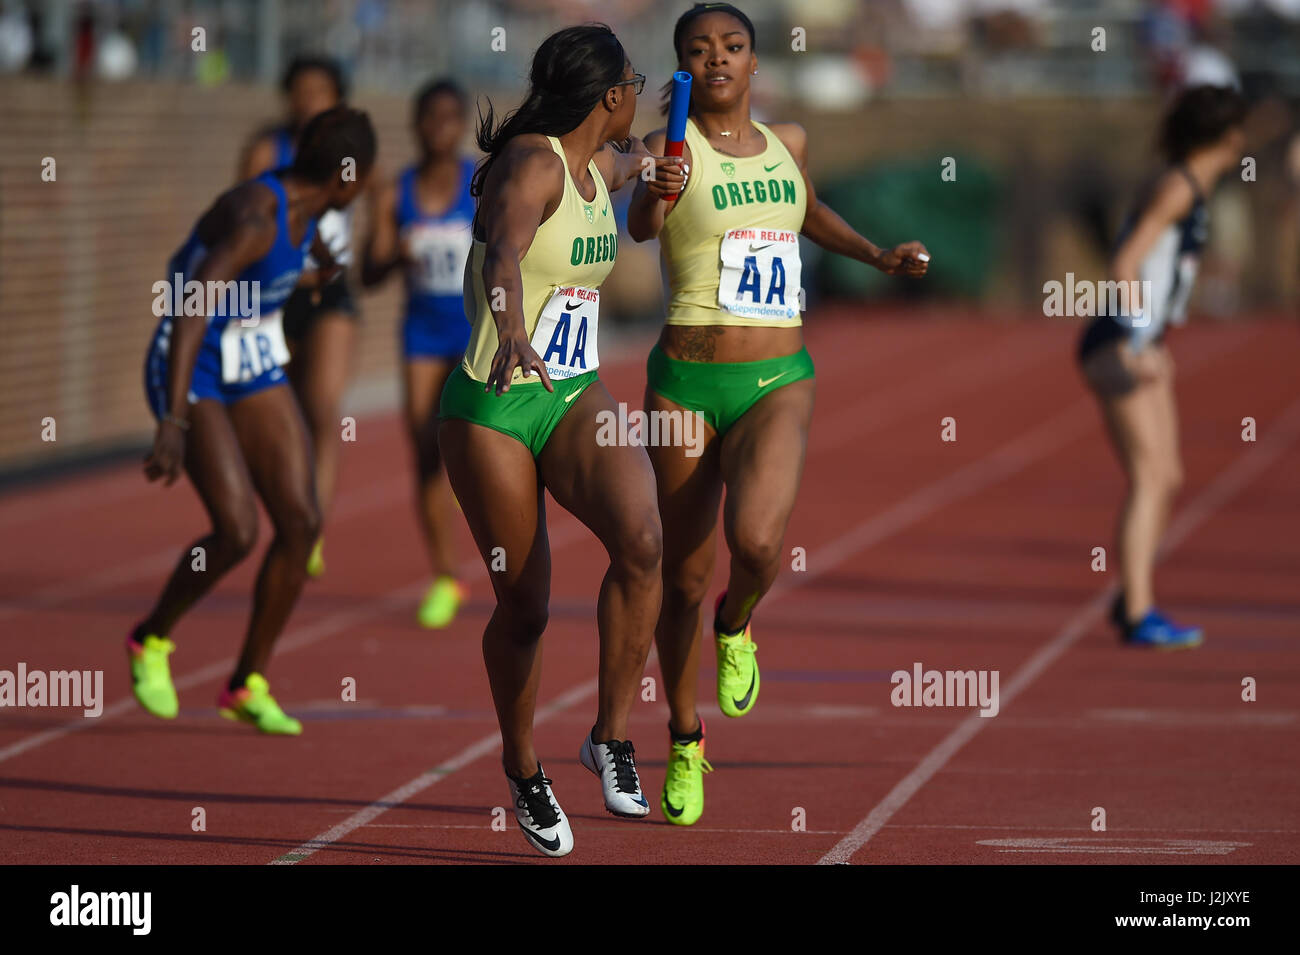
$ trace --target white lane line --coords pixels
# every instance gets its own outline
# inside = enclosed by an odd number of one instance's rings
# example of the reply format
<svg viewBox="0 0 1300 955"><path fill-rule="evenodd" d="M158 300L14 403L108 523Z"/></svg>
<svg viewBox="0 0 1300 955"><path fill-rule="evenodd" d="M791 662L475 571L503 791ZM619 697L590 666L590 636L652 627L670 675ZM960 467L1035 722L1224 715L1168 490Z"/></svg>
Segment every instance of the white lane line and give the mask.
<svg viewBox="0 0 1300 955"><path fill-rule="evenodd" d="M1300 432L1300 400L1291 405L1277 423L1269 430L1268 437L1253 448L1248 447L1202 491L1171 525L1161 549L1162 556L1179 546L1194 530L1276 461L1290 446ZM972 738L991 721L973 714L963 720L942 740L903 778L890 791L850 833L820 859L818 865L846 862L860 849ZM1031 656L1000 693L1000 705L1004 708L1087 632L1104 613L1116 590L1112 583L1095 596L1068 621L1060 632Z"/></svg>
<svg viewBox="0 0 1300 955"><path fill-rule="evenodd" d="M46 488L35 484L28 487L18 487L0 496L0 528L38 521L56 512L61 516L93 508L102 509L108 504L134 498L144 498L153 493L158 493L159 489L145 481L138 465L123 464L110 466L109 472L94 479L100 484L93 495L86 494L81 486L86 474L55 478L56 486L46 492ZM367 414L345 411L362 421L385 416L396 411L395 407L381 409ZM27 500L26 490L35 491L36 500Z"/></svg>
<svg viewBox="0 0 1300 955"><path fill-rule="evenodd" d="M1053 350L1044 348L1041 340L1022 334L1023 330L1012 330L979 350L956 358L944 366L942 377L914 377L885 390L869 390L856 400L836 406L828 418L815 422L817 430L809 442L809 447L818 451L837 449L868 434L898 423L897 408L933 408L935 403L987 384L991 367L996 367L1000 375L1010 375L1024 368L1049 361L1057 357Z"/></svg>
<svg viewBox="0 0 1300 955"><path fill-rule="evenodd" d="M1089 401L1078 401L1041 425L990 454L925 487L860 524L846 534L817 549L818 561L789 584L790 577L780 579L765 598L765 604L823 575L848 558L947 506L1023 469L1068 443L1092 420L1085 414ZM486 754L493 752L501 740L498 733L480 739L442 765L417 777L322 834L274 860L271 864L295 864L333 843ZM575 688L538 711L535 726L595 693L597 681L593 679Z"/></svg>
<svg viewBox="0 0 1300 955"><path fill-rule="evenodd" d="M1235 841L1175 839L1157 840L1127 840L1104 837L1076 837L1030 838L979 840L976 844L998 849L999 853L1048 853L1168 855L1227 855L1239 848L1250 847L1254 843Z"/></svg>
<svg viewBox="0 0 1300 955"><path fill-rule="evenodd" d="M801 836L806 835L841 835L845 830L793 830L789 828L781 829L715 828L697 826L690 827L692 832L720 833L734 835L769 834ZM407 824L373 823L368 828L377 829L453 830L469 830L503 832L509 832L513 830L491 830L490 825L448 824ZM613 822L609 823L588 823L583 829L606 829L628 831L626 823Z"/></svg>
<svg viewBox="0 0 1300 955"><path fill-rule="evenodd" d="M1109 828L1107 832L1116 837L1123 837L1125 833L1200 833L1223 834L1291 834L1300 833L1300 829L1224 828L1150 827L1130 827L1126 826L1121 829ZM1062 832L1066 829L1061 826L1028 825L910 824L889 823L883 828L894 829L918 829L994 831L998 830L1021 831L1049 831Z"/></svg>
<svg viewBox="0 0 1300 955"><path fill-rule="evenodd" d="M94 495L86 495L78 486L80 482L73 478L70 484L37 501L24 500L23 489L14 489L12 497L0 504L0 528L7 528L17 524L37 521L56 511L62 516L92 507L99 508L122 499L143 496L149 487L141 474L128 479L125 475L113 475L105 486L100 486Z"/></svg>
<svg viewBox="0 0 1300 955"><path fill-rule="evenodd" d="M502 741L498 731L481 738L443 764L420 775L311 840L274 860L270 864L288 865L295 864L371 822L389 809L401 804L434 784L486 755L498 751ZM598 689L598 679L591 679L575 687L538 709L533 725L541 725L556 713L585 700Z"/></svg>
<svg viewBox="0 0 1300 955"><path fill-rule="evenodd" d="M95 574L60 581L36 591L20 602L0 603L0 621L24 613L38 613L143 579L158 576L171 569L180 557L183 545L177 544L126 564L115 565ZM368 486L341 494L335 509L334 522L343 522L381 508L393 501L393 496L404 488L409 488L409 482L395 479L373 486Z"/></svg>
<svg viewBox="0 0 1300 955"><path fill-rule="evenodd" d="M428 585L428 578L424 577L350 610L332 613L314 622L287 632L277 643L274 652L277 657L313 644L377 616L410 608L421 596ZM0 749L0 763L80 730L92 728L106 720L131 711L137 707L134 697L126 697L106 706L99 717L73 720L21 739ZM236 661L233 656L207 665L173 680L177 690L184 690L229 673ZM552 550L561 548L583 536L584 527L575 520L564 524L551 538ZM486 575L486 567L480 563L473 563L465 574L467 581Z"/></svg>

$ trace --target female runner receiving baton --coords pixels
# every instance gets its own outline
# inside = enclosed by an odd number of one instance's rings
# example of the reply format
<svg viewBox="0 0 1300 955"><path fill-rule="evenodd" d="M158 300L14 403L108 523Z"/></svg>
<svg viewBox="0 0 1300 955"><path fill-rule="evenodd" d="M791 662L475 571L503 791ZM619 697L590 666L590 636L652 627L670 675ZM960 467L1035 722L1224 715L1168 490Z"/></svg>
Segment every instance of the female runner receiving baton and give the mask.
<svg viewBox="0 0 1300 955"><path fill-rule="evenodd" d="M464 359L450 375L441 395L439 440L449 476L492 581L498 602L483 636L483 651L503 741L503 763L518 824L530 845L549 857L571 852L574 838L533 747L533 719L541 676L541 639L547 623L551 567L545 512L545 490L595 534L611 559L595 606L600 649L597 720L580 745L580 761L601 780L605 808L618 816L642 817L648 814L627 732L628 715L640 685L660 596L660 533L652 470L643 448L600 443L596 415L616 412L613 400L598 377L599 289L617 254L617 228L609 194L639 174L647 155L638 139L625 154L606 145L628 138L644 76L633 73L621 44L607 26L589 25L560 30L545 40L534 55L527 99L498 126L490 106L477 139L486 156L471 185L479 201L465 286L465 303L473 328Z"/></svg>
<svg viewBox="0 0 1300 955"><path fill-rule="evenodd" d="M629 231L637 242L659 235L672 289L666 325L647 363L646 411L697 413L707 427L704 453L690 457L684 447L651 446L663 529L663 601L655 635L670 708L671 745L660 808L672 824L693 825L703 812L704 728L695 707L701 605L712 580L717 516L723 487L727 489L724 530L731 557L728 585L715 606L712 626L717 660L717 701L723 713L736 718L750 712L758 697L760 681L750 629L750 614L776 578L784 531L798 491L813 402L813 366L801 335L799 233L831 252L852 257L892 275L925 276L929 257L919 241L881 250L817 199L807 172L807 136L798 124L761 125L750 118L750 76L758 71L750 18L728 3L694 5L677 21L673 39L680 69L691 75L690 121L685 125L684 178L668 165L656 169L656 183L640 182L629 211ZM651 154L666 149L666 130L655 131L645 141ZM662 202L656 191L683 189L675 203Z"/></svg>

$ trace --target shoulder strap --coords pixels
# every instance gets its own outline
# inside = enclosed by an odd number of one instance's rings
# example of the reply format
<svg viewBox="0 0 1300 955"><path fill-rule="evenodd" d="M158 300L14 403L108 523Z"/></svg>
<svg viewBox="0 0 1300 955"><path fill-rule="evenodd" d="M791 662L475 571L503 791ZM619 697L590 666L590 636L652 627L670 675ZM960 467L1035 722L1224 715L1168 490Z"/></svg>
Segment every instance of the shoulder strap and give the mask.
<svg viewBox="0 0 1300 955"><path fill-rule="evenodd" d="M287 197L283 185L274 170L269 170L257 177L257 181L261 182L269 187L275 195L277 200L277 224L282 233L287 234L288 227L287 216Z"/></svg>
<svg viewBox="0 0 1300 955"><path fill-rule="evenodd" d="M1199 185L1184 163L1178 163L1174 168L1183 175L1191 187L1197 201L1204 201L1204 196Z"/></svg>

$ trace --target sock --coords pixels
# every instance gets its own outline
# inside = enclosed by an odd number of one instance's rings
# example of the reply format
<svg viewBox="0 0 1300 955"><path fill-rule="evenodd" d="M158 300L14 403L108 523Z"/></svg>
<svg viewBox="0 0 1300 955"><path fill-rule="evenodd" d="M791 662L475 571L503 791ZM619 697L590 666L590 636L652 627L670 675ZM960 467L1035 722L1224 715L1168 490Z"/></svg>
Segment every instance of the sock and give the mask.
<svg viewBox="0 0 1300 955"><path fill-rule="evenodd" d="M715 614L713 625L715 633L731 636L737 635L743 633L748 626L752 617L752 612L745 620L742 625L734 630L729 630L725 629L719 616Z"/></svg>
<svg viewBox="0 0 1300 955"><path fill-rule="evenodd" d="M144 639L150 633L145 628L143 623L136 626L132 631L130 635L131 640L138 645L143 645Z"/></svg>
<svg viewBox="0 0 1300 955"><path fill-rule="evenodd" d="M704 729L702 719L697 729L691 733L687 734L679 734L673 731L670 723L670 738L673 743L689 744L689 743L702 741L704 737Z"/></svg>

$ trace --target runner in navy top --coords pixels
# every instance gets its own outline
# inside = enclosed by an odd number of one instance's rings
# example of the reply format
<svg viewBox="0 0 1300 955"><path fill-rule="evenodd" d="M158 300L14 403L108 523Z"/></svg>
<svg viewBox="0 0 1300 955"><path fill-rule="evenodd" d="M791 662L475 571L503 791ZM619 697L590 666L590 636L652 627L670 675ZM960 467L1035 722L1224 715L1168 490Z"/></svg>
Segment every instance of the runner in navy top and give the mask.
<svg viewBox="0 0 1300 955"><path fill-rule="evenodd" d="M327 516L335 493L341 440L339 427L342 400L352 368L359 315L345 272L352 264L352 209L330 210L320 217L319 232L335 261L345 270L327 284L301 286L285 305L284 330L294 359L288 374L300 401L313 441L317 493L323 517ZM291 166L302 129L313 116L345 101L346 87L341 67L329 57L299 56L290 63L282 83L288 109L287 123L263 131L253 140L241 160L240 181L266 171ZM318 539L309 558L309 573L316 577L324 572L323 543Z"/></svg>
<svg viewBox="0 0 1300 955"><path fill-rule="evenodd" d="M279 709L262 674L305 580L307 559L320 524L313 482L309 441L299 407L286 383L287 350L282 329L282 308L302 276L309 249L326 277L337 268L316 232L316 220L329 209L344 209L361 190L374 159L375 135L366 114L341 107L320 114L304 128L294 166L255 178L226 192L204 213L169 265L166 281L155 285L155 310L162 316L146 357L145 382L149 406L159 421L153 447L145 462L146 477L171 485L184 469L199 495L213 527L185 548L152 612L133 630L127 645L135 696L148 712L167 719L177 715L178 703L169 668L172 629L185 612L251 551L257 535L257 498L262 500L275 531L256 581L252 611L239 663L217 702L222 715L252 723L262 732L297 734L302 726Z"/></svg>
<svg viewBox="0 0 1300 955"><path fill-rule="evenodd" d="M1152 184L1122 229L1110 269L1110 279L1139 290L1136 302L1120 300L1115 314L1102 310L1083 332L1078 351L1083 373L1099 404L1130 484L1119 518L1118 545L1123 587L1112 608L1112 620L1127 645L1177 648L1197 646L1204 639L1200 628L1176 626L1154 607L1153 572L1159 544L1182 478L1172 359L1164 340L1168 326L1182 323L1207 233L1206 197L1223 176L1237 168L1242 154L1245 103L1233 89L1202 86L1183 92L1165 119L1160 143L1169 167Z"/></svg>
<svg viewBox="0 0 1300 955"><path fill-rule="evenodd" d="M464 313L463 292L465 265L472 243L473 199L469 191L475 163L459 155L467 128L467 100L462 88L445 78L428 84L415 96L414 125L420 158L381 191L364 248L362 279L367 286L380 282L395 269L402 268L406 286L405 307L401 329L405 415L415 458L418 502L434 580L416 614L420 624L433 629L448 626L468 592L459 579L454 543L452 498L438 446L438 400L448 373L460 362L472 328Z"/></svg>

